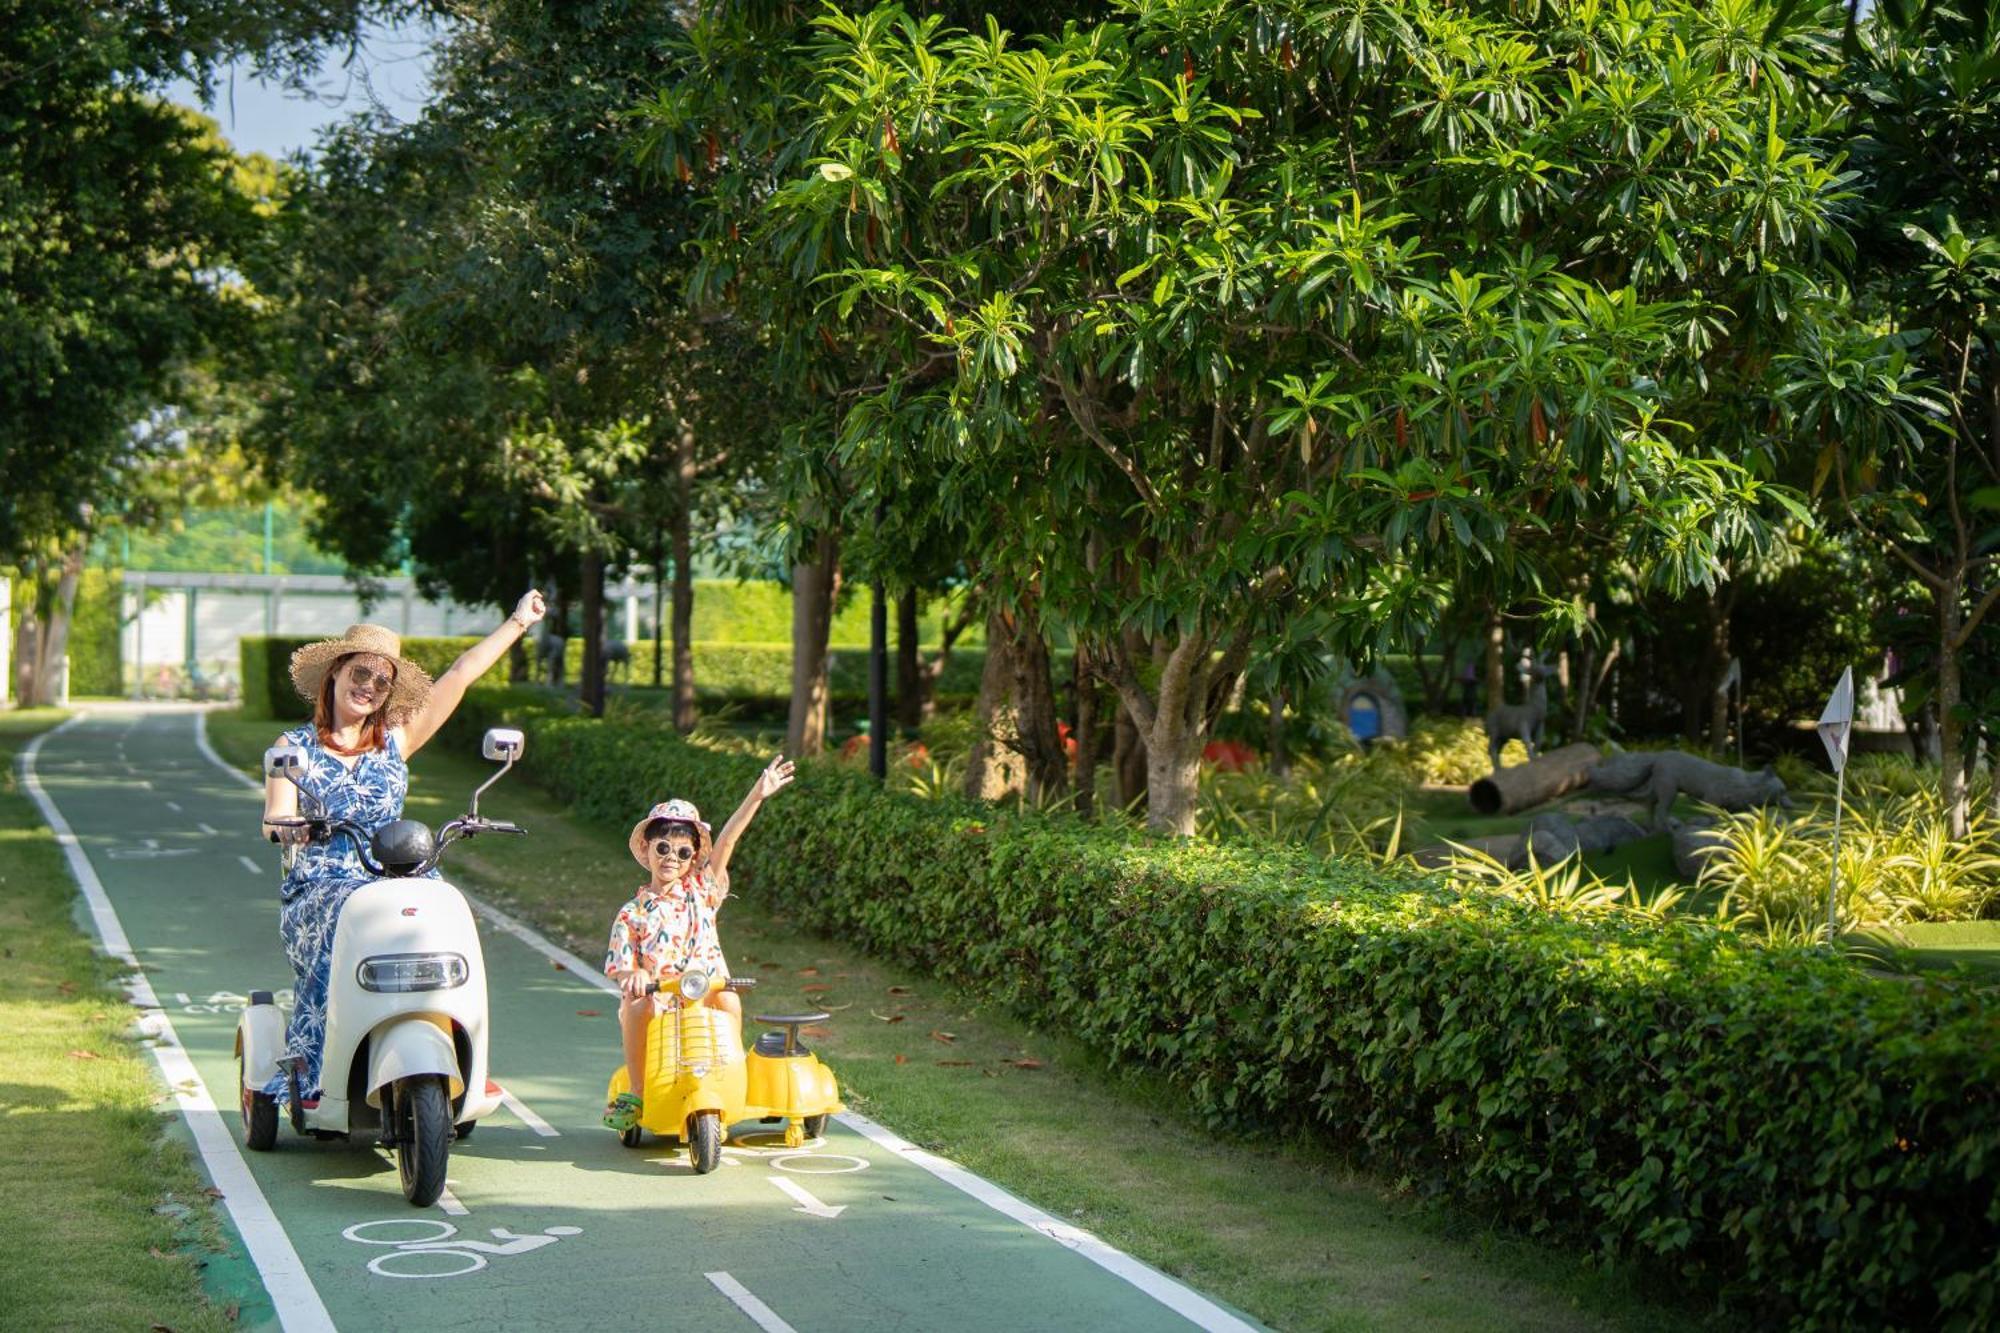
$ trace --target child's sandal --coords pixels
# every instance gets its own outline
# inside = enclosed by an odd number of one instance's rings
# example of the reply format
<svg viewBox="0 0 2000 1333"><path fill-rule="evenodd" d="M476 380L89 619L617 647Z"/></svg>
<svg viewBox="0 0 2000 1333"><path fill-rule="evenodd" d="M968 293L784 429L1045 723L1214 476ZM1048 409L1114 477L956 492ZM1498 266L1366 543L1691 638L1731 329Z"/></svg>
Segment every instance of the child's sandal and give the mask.
<svg viewBox="0 0 2000 1333"><path fill-rule="evenodd" d="M628 1131L637 1125L642 1112L643 1101L633 1093L619 1093L607 1106L602 1122L607 1128L620 1132Z"/></svg>

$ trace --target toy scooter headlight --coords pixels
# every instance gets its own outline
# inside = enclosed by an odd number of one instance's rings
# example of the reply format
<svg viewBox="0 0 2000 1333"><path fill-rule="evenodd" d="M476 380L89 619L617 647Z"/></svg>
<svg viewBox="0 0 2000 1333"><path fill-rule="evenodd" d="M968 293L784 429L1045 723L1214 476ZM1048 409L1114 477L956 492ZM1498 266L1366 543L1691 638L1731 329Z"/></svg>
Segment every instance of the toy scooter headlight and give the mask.
<svg viewBox="0 0 2000 1333"><path fill-rule="evenodd" d="M690 1002L700 1000L707 994L709 983L709 974L702 969L690 969L681 975L678 985L678 990L683 999Z"/></svg>
<svg viewBox="0 0 2000 1333"><path fill-rule="evenodd" d="M463 956L452 953L430 953L375 956L364 960L357 969L357 980L364 990L381 993L406 993L449 989L464 985L469 977L468 963Z"/></svg>

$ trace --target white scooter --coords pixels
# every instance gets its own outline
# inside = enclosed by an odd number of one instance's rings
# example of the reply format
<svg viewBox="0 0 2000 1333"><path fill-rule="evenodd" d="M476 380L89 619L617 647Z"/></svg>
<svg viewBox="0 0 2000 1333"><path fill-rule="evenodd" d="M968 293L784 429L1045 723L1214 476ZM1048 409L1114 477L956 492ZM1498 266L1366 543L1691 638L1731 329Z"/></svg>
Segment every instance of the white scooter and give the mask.
<svg viewBox="0 0 2000 1333"><path fill-rule="evenodd" d="M286 1054L286 1021L269 991L252 991L236 1033L244 1143L265 1152L277 1143L278 1102L262 1089L280 1074L290 1077L290 1117L296 1132L327 1138L369 1134L396 1156L403 1190L410 1203L423 1208L435 1202L444 1188L449 1145L500 1104L500 1089L488 1079L487 988L478 932L465 898L444 880L423 878L453 842L488 832L523 834L521 827L479 817L478 798L512 767L525 748L521 731L495 727L483 737L483 757L504 762L502 769L473 793L468 813L441 826L435 837L417 821L394 820L371 835L351 822L327 820L301 784L305 754L292 743L273 747L263 756L266 775L290 781L300 789L304 817L275 822L306 828L309 842L349 836L374 881L354 891L341 907L332 945L320 1097L303 1102L297 1066Z"/></svg>

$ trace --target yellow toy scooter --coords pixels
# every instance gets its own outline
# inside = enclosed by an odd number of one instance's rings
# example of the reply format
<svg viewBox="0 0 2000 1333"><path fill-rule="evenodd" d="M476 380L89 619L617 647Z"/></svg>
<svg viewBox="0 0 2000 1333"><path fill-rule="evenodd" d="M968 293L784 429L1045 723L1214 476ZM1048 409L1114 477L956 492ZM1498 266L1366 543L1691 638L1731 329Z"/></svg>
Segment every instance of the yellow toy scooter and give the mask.
<svg viewBox="0 0 2000 1333"><path fill-rule="evenodd" d="M638 1124L620 1134L626 1147L640 1147L645 1131L686 1142L695 1172L704 1174L717 1168L728 1127L744 1120L785 1121L785 1145L796 1148L823 1133L829 1115L844 1110L832 1071L799 1041L799 1027L829 1019L828 1013L755 1016L755 1021L784 1031L765 1032L746 1054L737 1018L704 1002L725 988L743 994L756 986L755 978L730 979L691 967L672 987L663 1010L655 1014L647 1035L646 1082ZM630 1090L628 1071L621 1063L609 1083L607 1101ZM657 982L647 993L660 992Z"/></svg>

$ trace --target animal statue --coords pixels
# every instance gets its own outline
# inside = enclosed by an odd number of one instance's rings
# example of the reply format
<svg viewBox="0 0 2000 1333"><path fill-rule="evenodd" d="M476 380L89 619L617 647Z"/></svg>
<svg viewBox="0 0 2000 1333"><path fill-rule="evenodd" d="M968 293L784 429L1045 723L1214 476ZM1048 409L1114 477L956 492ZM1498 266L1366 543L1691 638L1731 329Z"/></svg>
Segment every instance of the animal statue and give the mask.
<svg viewBox="0 0 2000 1333"><path fill-rule="evenodd" d="M1784 785L1770 765L1757 773L1720 764L1680 751L1622 753L1611 756L1593 768L1587 781L1590 788L1632 796L1650 796L1653 803L1653 827L1656 832L1670 828L1670 810L1681 791L1703 802L1727 810L1742 810L1769 804L1792 807Z"/></svg>
<svg viewBox="0 0 2000 1333"><path fill-rule="evenodd" d="M1484 719L1484 728L1488 739L1490 764L1493 771L1500 771L1500 753L1509 739L1520 739L1526 748L1530 762L1537 758L1548 707L1546 681L1553 669L1546 661L1529 661L1523 673L1529 684L1526 702L1519 704L1501 704L1489 710Z"/></svg>
<svg viewBox="0 0 2000 1333"><path fill-rule="evenodd" d="M542 627L537 630L534 640L537 677L546 679L552 686L561 686L564 678L564 657L566 649L566 638L544 620Z"/></svg>
<svg viewBox="0 0 2000 1333"><path fill-rule="evenodd" d="M611 679L615 673L620 682L629 683L631 656L631 644L622 638L611 637L608 631L600 640L600 651L606 679Z"/></svg>

